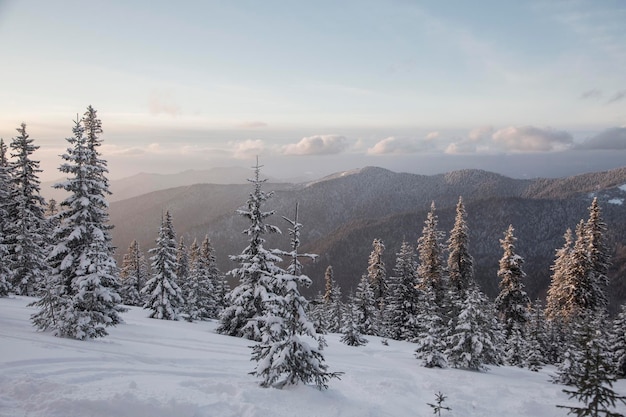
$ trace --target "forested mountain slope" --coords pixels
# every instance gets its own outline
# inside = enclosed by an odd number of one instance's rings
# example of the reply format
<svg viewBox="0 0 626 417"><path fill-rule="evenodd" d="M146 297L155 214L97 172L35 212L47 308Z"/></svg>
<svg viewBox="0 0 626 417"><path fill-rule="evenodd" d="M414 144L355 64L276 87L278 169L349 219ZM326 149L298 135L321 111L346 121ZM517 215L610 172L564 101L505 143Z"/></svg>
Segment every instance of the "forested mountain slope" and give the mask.
<svg viewBox="0 0 626 417"><path fill-rule="evenodd" d="M292 217L296 202L300 203L299 217L304 226L302 234L302 250L320 254L319 261L305 270L314 281L312 292L321 289L324 269L331 263L335 270L335 277L347 291L354 286L366 268L372 240L380 237L386 245L387 270L390 274L402 239L415 243L421 232L431 202L435 201L440 219L440 229L447 232L451 229L457 197L463 196L467 207L472 252L476 260L477 279L491 297L497 292L496 269L501 253L499 241L508 225L513 223L518 239L518 253L525 258L528 291L532 297L543 295L549 281L551 263L556 249L563 245L562 237L567 227L574 228L579 219L587 217L587 209L593 196L598 196L609 231L607 236L611 247L618 252L613 263L613 283L618 288L610 293L621 300L626 294L615 272L624 269L622 253L626 244L626 206L621 205L626 198L626 168L559 179L519 180L480 170L465 170L430 176L396 173L381 168L369 167L335 175L314 182L301 184L264 184L264 190L276 192L265 209L277 211L269 221L287 230L281 216ZM111 220L114 225L113 236L119 259L133 239L137 239L145 251L153 246L161 215L167 208L172 213L175 230L189 241L209 234L216 249L220 267L225 271L234 267L227 255L240 253L247 243L241 232L247 224L233 212L244 204L251 189L249 184L235 185L198 184L155 192L111 204ZM288 238L284 236L269 237L268 247L287 248Z"/></svg>

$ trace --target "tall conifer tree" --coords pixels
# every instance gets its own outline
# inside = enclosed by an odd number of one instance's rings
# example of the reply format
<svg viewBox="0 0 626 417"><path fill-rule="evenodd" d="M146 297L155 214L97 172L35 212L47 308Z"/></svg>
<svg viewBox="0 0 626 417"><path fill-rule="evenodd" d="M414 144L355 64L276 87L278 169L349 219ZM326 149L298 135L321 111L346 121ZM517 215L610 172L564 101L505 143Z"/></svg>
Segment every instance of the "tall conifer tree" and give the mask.
<svg viewBox="0 0 626 417"><path fill-rule="evenodd" d="M9 250L5 234L7 228L8 214L5 208L8 204L9 198L10 179L8 171L8 162L6 154L7 148L2 138L0 138L0 260L2 260L0 263L0 297L7 296L11 288L10 279L10 270L5 260L8 258Z"/></svg>
<svg viewBox="0 0 626 417"><path fill-rule="evenodd" d="M45 200L40 196L39 161L32 160L32 154L40 147L35 145L26 131L26 126L23 122L17 130L18 134L10 144L12 160L7 164L10 177L9 195L6 208L5 241L8 246L8 266L11 273L11 279L12 289L18 294L31 296L36 295L47 272L47 266L46 262L47 248L45 237L47 230L47 221L45 217Z"/></svg>
<svg viewBox="0 0 626 417"><path fill-rule="evenodd" d="M33 316L33 322L40 329L52 328L55 335L80 339L99 337L107 335L106 327L119 324L122 320L118 313L124 311L118 291L119 284L108 225L108 204L104 195L109 194L108 187L106 161L100 158L98 148L100 144L101 123L91 105L82 119L76 121L73 130L74 136L67 139L70 146L62 157L66 162L59 167L60 171L69 175L66 181L55 185L71 194L60 204L65 209L59 212L55 218L59 222L53 233L55 245L48 258L52 271L46 282L42 298L36 303L41 310Z"/></svg>
<svg viewBox="0 0 626 417"><path fill-rule="evenodd" d="M418 266L417 270L419 282L419 287L424 290L432 290L435 296L435 303L440 310L444 311L446 300L447 285L443 257L443 248L442 244L443 234L438 228L438 217L436 214L435 203L433 201L422 231L422 235L418 240Z"/></svg>
<svg viewBox="0 0 626 417"><path fill-rule="evenodd" d="M151 258L153 275L151 279L147 281L141 292L145 298L144 308L150 310L149 318L169 320L178 320L179 316L180 310L184 302L181 290L177 283L176 274L177 265L176 258L176 247L175 234L170 213L167 210L162 220L157 240L156 239L157 246L149 251L154 255Z"/></svg>
<svg viewBox="0 0 626 417"><path fill-rule="evenodd" d="M504 237L500 242L504 252L499 264L499 269L497 274L500 279L499 285L501 290L495 301L495 305L499 313L504 326L505 334L507 339L516 331L522 333L528 319L528 313L527 308L530 303L530 299L524 289L523 279L525 278L525 274L522 268L523 258L515 252L515 243L517 239L514 235L514 229L512 225L509 225Z"/></svg>
<svg viewBox="0 0 626 417"><path fill-rule="evenodd" d="M262 187L267 180L260 178L260 166L258 160L254 169L255 177L247 180L253 184L253 190L250 194L245 207L236 212L250 221L249 227L243 233L249 237L248 245L240 255L234 255L229 258L234 261L239 263L239 267L232 270L228 273L239 279L239 285L228 294L228 305L220 316L220 325L217 330L219 333L260 341L262 324L257 320L265 314L265 301L273 291L274 277L283 271L277 264L283 259L264 247L265 239L264 234L280 233L280 228L266 223L266 219L275 213L272 211L262 211L264 203L274 194L263 192Z"/></svg>
<svg viewBox="0 0 626 417"><path fill-rule="evenodd" d="M134 239L130 245L127 252L123 258L120 274L121 287L120 288L120 294L123 303L134 306L143 306L144 302L141 293L143 287L149 278L149 274L147 262L138 242Z"/></svg>

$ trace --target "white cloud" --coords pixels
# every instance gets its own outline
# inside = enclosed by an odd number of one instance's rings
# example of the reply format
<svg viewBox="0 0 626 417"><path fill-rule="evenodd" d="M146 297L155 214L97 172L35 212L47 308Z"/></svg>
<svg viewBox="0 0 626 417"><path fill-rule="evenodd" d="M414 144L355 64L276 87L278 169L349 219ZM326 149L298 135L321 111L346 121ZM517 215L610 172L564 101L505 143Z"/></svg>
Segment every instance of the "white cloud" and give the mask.
<svg viewBox="0 0 626 417"><path fill-rule="evenodd" d="M492 134L493 134L494 130L492 126L482 126L471 130L468 135L468 139L473 142L482 142L489 139Z"/></svg>
<svg viewBox="0 0 626 417"><path fill-rule="evenodd" d="M551 129L544 129L531 126L515 127L511 126L497 131L492 136L493 144L506 151L521 152L534 152L563 150L571 146L574 141L570 133Z"/></svg>
<svg viewBox="0 0 626 417"><path fill-rule="evenodd" d="M475 143L471 141L467 140L463 140L456 142L452 143L447 146L444 152L447 154L464 154L473 153L477 152L477 147Z"/></svg>
<svg viewBox="0 0 626 417"><path fill-rule="evenodd" d="M339 135L314 135L316 136L304 137L297 143L293 144L289 144L283 147L283 153L287 155L322 155L337 154L342 152L346 149L348 145L346 137Z"/></svg>
<svg viewBox="0 0 626 417"><path fill-rule="evenodd" d="M439 135L437 135L430 139L422 140L406 138L400 138L392 136L381 140L372 147L367 149L367 154L371 155L394 154L409 154L433 150L435 147L434 139Z"/></svg>
<svg viewBox="0 0 626 417"><path fill-rule="evenodd" d="M491 141L494 130L492 126L481 126L470 131L467 137L456 141L448 145L445 150L445 153L450 154L462 154L475 153L481 151L485 151L489 149L489 145Z"/></svg>
<svg viewBox="0 0 626 417"><path fill-rule="evenodd" d="M264 153L266 149L265 144L262 140L258 139L257 140L247 139L249 140L241 141L229 142L229 144L232 148L233 153L233 157L237 159L248 159L253 157Z"/></svg>
<svg viewBox="0 0 626 417"><path fill-rule="evenodd" d="M425 137L426 140L434 140L440 137L440 132L436 131L432 131L434 132L429 132Z"/></svg>

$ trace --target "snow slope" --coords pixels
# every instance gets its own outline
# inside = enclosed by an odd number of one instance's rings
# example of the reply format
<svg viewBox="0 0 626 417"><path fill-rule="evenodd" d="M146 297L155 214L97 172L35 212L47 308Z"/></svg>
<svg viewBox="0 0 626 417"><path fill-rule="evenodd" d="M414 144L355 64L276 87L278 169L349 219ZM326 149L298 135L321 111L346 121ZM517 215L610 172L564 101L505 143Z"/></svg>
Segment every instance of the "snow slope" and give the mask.
<svg viewBox="0 0 626 417"><path fill-rule="evenodd" d="M427 403L434 403L435 392L442 391L448 398L445 404L453 409L442 416L512 417L517 416L550 417L567 415L566 410L556 409L555 404L571 404L559 386L548 382L552 368L535 373L511 367L494 367L486 373L449 369L424 369L413 356L414 344L389 340L389 346L382 345L379 338L370 337L370 343L363 347L350 347L339 343L339 335L328 335L325 353L329 370L345 372L341 380L332 380L328 391L319 391L312 387L302 385L281 390L260 388L256 378L248 374L254 365L250 360L250 341L214 334L215 323L170 322L146 318L146 311L134 307L123 315L126 323L110 330L109 337L90 341L60 339L34 330L28 319L35 309L25 306L34 299L24 297L0 298L0 417L110 417L201 417L242 416L246 417L369 416L410 417L434 415ZM626 381L620 380L614 388L622 394L626 394Z"/></svg>

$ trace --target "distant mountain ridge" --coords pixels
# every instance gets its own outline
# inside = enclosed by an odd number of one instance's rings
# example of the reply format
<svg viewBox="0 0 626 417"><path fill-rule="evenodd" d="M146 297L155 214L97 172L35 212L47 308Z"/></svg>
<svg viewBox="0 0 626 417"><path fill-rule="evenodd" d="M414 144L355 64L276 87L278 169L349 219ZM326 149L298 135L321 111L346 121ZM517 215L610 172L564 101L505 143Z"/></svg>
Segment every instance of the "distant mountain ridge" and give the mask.
<svg viewBox="0 0 626 417"><path fill-rule="evenodd" d="M173 174L140 173L129 177L110 181L110 190L113 194L108 198L109 202L119 201L156 191L172 188L206 183L215 184L245 184L251 175L251 170L240 167L218 167L205 170L188 170ZM58 201L62 200L66 193L62 190L58 190L51 188L58 180L41 183L42 195L47 199L54 198ZM273 178L272 182L281 182Z"/></svg>
<svg viewBox="0 0 626 417"><path fill-rule="evenodd" d="M305 271L313 280L312 292L320 290L324 270L329 263L334 266L336 278L347 291L353 287L367 267L367 261L373 238L380 238L386 243L387 270L390 275L402 238L415 245L431 202L435 201L440 219L441 230L448 232L452 226L455 204L462 195L467 207L472 252L476 260L477 279L492 297L497 289L495 273L501 252L498 242L509 223L514 225L518 239L518 253L526 259L525 268L529 276L527 286L532 297L542 295L547 285L555 249L562 246L562 236L568 227L574 228L579 219L588 217L586 210L593 196L598 196L608 225L610 245L618 253L626 244L626 206L620 203L626 201L626 167L609 171L592 173L557 179L514 179L483 170L464 170L429 176L394 172L376 167L366 168L338 173L316 181L297 184L264 183L264 190L275 192L264 209L275 210L276 215L269 218L270 223L286 228L281 216L292 217L296 202L300 203L299 218L304 226L302 233L302 250L320 254L317 264L309 265ZM227 256L240 253L247 243L241 232L247 225L234 211L244 205L251 190L250 184L197 184L154 192L111 204L111 221L115 226L113 237L120 259L132 239L137 239L145 251L153 246L161 214L166 209L171 210L176 232L189 242L209 234L216 249L220 268L225 271L235 267ZM288 248L288 236L268 236L268 247ZM614 271L619 270L623 264L614 262Z"/></svg>

